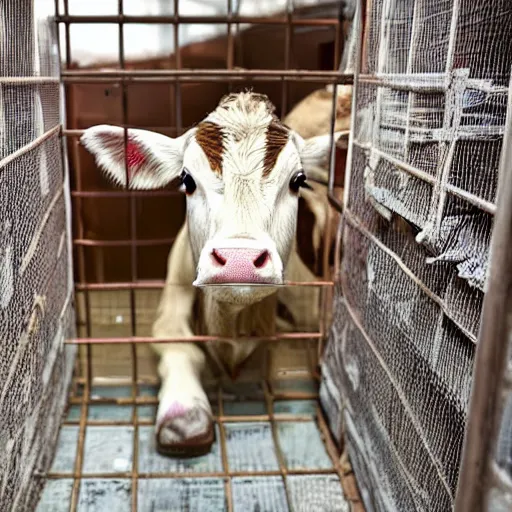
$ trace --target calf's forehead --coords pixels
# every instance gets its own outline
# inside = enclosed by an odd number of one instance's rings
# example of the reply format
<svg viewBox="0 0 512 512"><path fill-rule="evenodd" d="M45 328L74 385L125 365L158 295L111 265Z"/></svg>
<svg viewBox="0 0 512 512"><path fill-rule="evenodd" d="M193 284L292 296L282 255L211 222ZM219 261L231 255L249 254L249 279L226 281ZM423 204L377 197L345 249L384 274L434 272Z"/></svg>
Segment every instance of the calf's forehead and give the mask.
<svg viewBox="0 0 512 512"><path fill-rule="evenodd" d="M237 175L255 179L275 181L279 177L270 175L283 166L277 165L280 155L285 156L291 165L298 165L300 160L297 149L291 139L289 130L276 120L271 120L268 124L242 125L222 125L206 120L197 126L195 134L195 143L190 146L190 151L194 154L201 153L205 158L203 167L217 178L225 181L230 176Z"/></svg>

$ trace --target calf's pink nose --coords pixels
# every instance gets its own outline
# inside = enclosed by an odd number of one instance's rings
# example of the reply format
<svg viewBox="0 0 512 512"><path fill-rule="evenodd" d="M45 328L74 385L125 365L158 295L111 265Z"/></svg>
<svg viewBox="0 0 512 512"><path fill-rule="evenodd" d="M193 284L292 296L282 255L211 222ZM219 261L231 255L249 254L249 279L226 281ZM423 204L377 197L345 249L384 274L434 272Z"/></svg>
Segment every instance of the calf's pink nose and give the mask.
<svg viewBox="0 0 512 512"><path fill-rule="evenodd" d="M227 248L223 249L214 249L212 252L212 260L217 271L211 281L218 283L265 283L270 281L264 276L261 271L265 269L270 262L270 253L266 250L247 248Z"/></svg>

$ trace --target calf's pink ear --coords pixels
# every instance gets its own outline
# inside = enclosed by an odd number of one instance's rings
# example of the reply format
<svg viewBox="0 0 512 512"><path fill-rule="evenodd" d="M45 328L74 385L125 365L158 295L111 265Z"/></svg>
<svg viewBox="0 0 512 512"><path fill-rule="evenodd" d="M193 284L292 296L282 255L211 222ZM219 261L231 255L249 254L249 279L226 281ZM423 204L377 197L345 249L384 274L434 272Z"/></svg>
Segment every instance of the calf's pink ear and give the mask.
<svg viewBox="0 0 512 512"><path fill-rule="evenodd" d="M80 140L87 150L93 154L97 164L113 182L126 188L135 189L153 189L163 187L174 179L180 174L183 163L183 155L192 133L191 129L179 138L173 139L151 131L132 129L127 129L126 150L124 128L107 125L99 125L86 129Z"/></svg>

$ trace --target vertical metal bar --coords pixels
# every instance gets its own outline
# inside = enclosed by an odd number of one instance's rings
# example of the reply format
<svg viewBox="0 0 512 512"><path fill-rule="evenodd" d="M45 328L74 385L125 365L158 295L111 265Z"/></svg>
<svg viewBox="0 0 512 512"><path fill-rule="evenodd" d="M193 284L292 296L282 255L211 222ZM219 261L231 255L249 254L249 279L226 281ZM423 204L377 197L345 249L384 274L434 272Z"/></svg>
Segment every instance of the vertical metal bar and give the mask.
<svg viewBox="0 0 512 512"><path fill-rule="evenodd" d="M80 487L80 482L82 470L87 418L92 382L92 347L88 343L85 348L86 356L86 366L79 427L79 436L74 471L74 479L71 498L70 511L74 512L77 506ZM84 290L84 299L86 335L89 339L92 335L90 300L89 290ZM85 265L85 247L77 247L78 271L79 279L82 284L86 283L87 279ZM78 191L82 191L82 172L78 158L75 167L75 177L76 187ZM77 228L79 236L82 237L84 232L83 220L80 214L83 211L81 207L81 201L77 200L77 210L79 214L77 218L78 227ZM78 145L78 140L74 142Z"/></svg>
<svg viewBox="0 0 512 512"><path fill-rule="evenodd" d="M137 466L138 450L138 427L137 423L138 416L137 406L134 402L132 410L133 438L132 483L132 512L137 512L138 480L138 470ZM132 194L130 200L130 260L131 280L134 284L137 280L137 231L136 214L137 200ZM128 155L127 149L128 143L128 132L127 128L128 120L128 98L125 81L121 84L122 92L122 119L124 130L124 147L125 173L127 186L129 186L129 178ZM121 69L126 69L124 40L124 0L118 0L118 13L120 17L118 26L119 34L119 64ZM130 343L132 369L131 382L132 391L131 392L133 401L136 401L138 389L137 388L138 373L137 356L137 348L135 343ZM133 287L130 290L130 313L131 335L136 337L136 306L135 291Z"/></svg>
<svg viewBox="0 0 512 512"><path fill-rule="evenodd" d="M267 411L267 414L270 419L273 442L277 460L278 460L279 468L282 478L286 497L288 510L292 510L290 496L287 481L287 469L284 456L280 447L276 423L273 408L273 398L268 380L268 375L263 384L263 387Z"/></svg>
<svg viewBox="0 0 512 512"><path fill-rule="evenodd" d="M231 482L228 458L227 455L227 447L225 427L223 419L224 417L224 408L222 387L220 384L218 391L218 406L219 414L218 423L220 435L220 443L221 453L225 483L226 503L227 501L228 512L233 512L233 503Z"/></svg>
<svg viewBox="0 0 512 512"><path fill-rule="evenodd" d="M174 42L176 65L176 69L180 70L182 67L179 37L179 0L174 0L174 14L175 18L174 31ZM175 111L176 117L175 121L177 136L181 135L182 131L182 113L181 90L181 85L177 79L174 85L175 107Z"/></svg>
<svg viewBox="0 0 512 512"><path fill-rule="evenodd" d="M64 14L66 18L65 25L65 34L66 56L66 68L69 69L71 64L71 54L70 31L70 22L66 20L69 15L69 0L64 0Z"/></svg>
<svg viewBox="0 0 512 512"><path fill-rule="evenodd" d="M484 507L485 498L491 479L491 460L496 449L496 441L499 429L502 404L501 397L508 358L508 347L509 337L512 330L512 253L511 249L512 239L512 80L509 91L506 127L501 155L497 205L491 244L491 263L487 281L488 290L485 296L475 361L467 429L465 435L461 467L455 504L455 512L478 511L488 510Z"/></svg>
<svg viewBox="0 0 512 512"><path fill-rule="evenodd" d="M285 70L289 70L290 68L291 49L293 32L292 19L293 10L294 10L293 0L287 0L286 9L286 18L285 47L284 64ZM284 80L282 81L281 108L281 119L284 119L287 112L288 94L288 82Z"/></svg>
<svg viewBox="0 0 512 512"><path fill-rule="evenodd" d="M359 78L362 62L362 49L365 39L364 35L366 27L363 23L363 14L366 4L366 0L358 0L357 8L360 12L355 15L356 24L352 29L357 31L358 35L356 53L354 65L354 75L352 89L352 98L350 128L347 155L346 159L343 201L344 207L348 205L351 175L352 161L355 136L356 120L357 96L359 85ZM369 0L368 5L371 6L371 0ZM370 19L368 16L366 19Z"/></svg>
<svg viewBox="0 0 512 512"><path fill-rule="evenodd" d="M231 20L233 15L233 11L232 0L227 0L227 15L228 19L227 30L227 54L226 61L227 69L232 69L234 65L234 40L232 30L232 25ZM233 81L229 81L228 86L228 91L232 92Z"/></svg>

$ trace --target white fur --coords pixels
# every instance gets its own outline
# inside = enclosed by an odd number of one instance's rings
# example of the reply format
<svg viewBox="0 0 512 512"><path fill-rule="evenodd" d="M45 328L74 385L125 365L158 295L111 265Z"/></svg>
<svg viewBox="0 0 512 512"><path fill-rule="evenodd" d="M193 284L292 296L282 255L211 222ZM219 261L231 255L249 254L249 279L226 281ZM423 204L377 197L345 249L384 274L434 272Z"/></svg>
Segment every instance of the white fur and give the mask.
<svg viewBox="0 0 512 512"><path fill-rule="evenodd" d="M263 102L256 109L250 93L241 93L236 101L216 110L206 118L222 127L225 138L221 177L212 172L205 154L195 139L194 128L176 140L142 130L128 130L128 137L144 151L148 164L136 172L128 188L158 188L176 178L184 167L193 177L197 186L195 192L187 197L187 221L178 236L169 256L167 279L153 331L155 338L192 335L192 311L197 292L191 284L202 285L213 270L211 258L212 249L229 247L260 248L270 252L272 264L265 270L276 284L282 284L286 265L290 260L299 268L302 263L293 251L298 209L298 196L289 190L289 183L294 174L304 167L304 161L311 165L326 161L331 142L329 135L306 140L293 132L269 176L262 177L267 127L273 118ZM193 343L155 344L154 348L160 356L159 374L162 380L157 422L164 427L160 442L170 444L182 441L176 431L186 427L186 437L192 437L208 429L211 410L200 380L205 361L204 352ZM248 335L270 335L275 327L274 287L270 286L254 287L249 286L239 287L221 286L204 289L203 307L199 315L205 334L231 337L241 330ZM124 131L120 127L98 126L86 130L81 142L95 155L97 163L114 182L126 186L124 155ZM229 359L228 367L235 367L255 349L255 343L243 347L238 345L229 353L217 344L206 347L212 357L222 365ZM169 419L168 411L177 401L189 412Z"/></svg>

